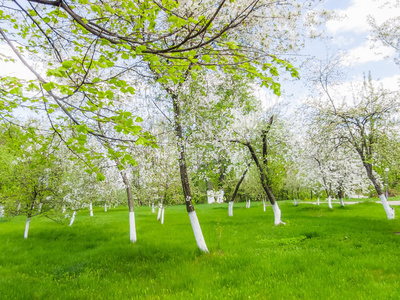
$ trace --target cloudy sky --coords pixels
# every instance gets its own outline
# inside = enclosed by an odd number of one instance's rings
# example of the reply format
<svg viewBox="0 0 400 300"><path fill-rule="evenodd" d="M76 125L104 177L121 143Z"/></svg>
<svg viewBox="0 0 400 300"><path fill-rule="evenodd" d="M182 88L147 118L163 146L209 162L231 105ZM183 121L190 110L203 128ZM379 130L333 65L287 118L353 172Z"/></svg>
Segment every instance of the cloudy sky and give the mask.
<svg viewBox="0 0 400 300"><path fill-rule="evenodd" d="M342 50L347 52L350 78L361 78L363 73L371 72L373 78L389 82L394 82L399 79L400 67L394 63L395 53L393 49L371 40L371 28L368 22L368 18L373 17L378 25L390 18L396 17L400 17L400 6L394 7L398 0L353 0L349 1L339 0L327 0L324 5L325 8L335 10L341 19L328 21L326 25L326 34L332 37L331 44L332 50Z"/></svg>

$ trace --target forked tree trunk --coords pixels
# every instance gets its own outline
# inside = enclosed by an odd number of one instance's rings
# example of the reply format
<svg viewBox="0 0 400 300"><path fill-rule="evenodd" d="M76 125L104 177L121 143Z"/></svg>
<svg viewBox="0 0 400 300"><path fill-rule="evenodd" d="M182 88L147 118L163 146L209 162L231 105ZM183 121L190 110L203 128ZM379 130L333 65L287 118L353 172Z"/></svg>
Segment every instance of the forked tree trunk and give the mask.
<svg viewBox="0 0 400 300"><path fill-rule="evenodd" d="M187 210L193 231L197 245L200 250L204 252L209 252L206 245L200 225L192 201L192 197L190 188L186 162L185 149L183 141L184 140L181 122L181 116L179 103L176 94L170 93L172 97L173 103L174 114L175 128L175 132L178 140L177 143L178 151L179 159L178 157L179 164L181 181Z"/></svg>
<svg viewBox="0 0 400 300"><path fill-rule="evenodd" d="M29 226L31 218L29 217L28 217L26 222L24 234L24 239L27 239L28 238Z"/></svg>

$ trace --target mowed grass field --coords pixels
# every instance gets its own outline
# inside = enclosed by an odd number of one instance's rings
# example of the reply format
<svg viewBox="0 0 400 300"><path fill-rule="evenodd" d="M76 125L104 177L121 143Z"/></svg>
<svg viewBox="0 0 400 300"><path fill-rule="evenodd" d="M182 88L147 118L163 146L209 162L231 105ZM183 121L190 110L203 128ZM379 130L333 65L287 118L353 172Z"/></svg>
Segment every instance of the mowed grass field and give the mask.
<svg viewBox="0 0 400 300"><path fill-rule="evenodd" d="M198 252L185 206L166 207L165 224L161 225L149 207L139 207L135 208L138 241L135 245L129 242L127 207L118 207L105 212L99 207L95 208L93 218L86 209L79 212L73 226L61 225L45 218L32 218L28 240L23 239L26 218L0 219L0 299L400 299L400 216L395 220L388 220L381 204L368 202L340 207L336 202L332 211L325 202L319 206L301 203L296 207L290 202L280 202L284 226L274 226L272 207L263 212L262 203L253 202L250 209L245 209L245 203L235 203L233 217L228 217L228 204L196 205L196 209L210 253L206 254Z"/></svg>

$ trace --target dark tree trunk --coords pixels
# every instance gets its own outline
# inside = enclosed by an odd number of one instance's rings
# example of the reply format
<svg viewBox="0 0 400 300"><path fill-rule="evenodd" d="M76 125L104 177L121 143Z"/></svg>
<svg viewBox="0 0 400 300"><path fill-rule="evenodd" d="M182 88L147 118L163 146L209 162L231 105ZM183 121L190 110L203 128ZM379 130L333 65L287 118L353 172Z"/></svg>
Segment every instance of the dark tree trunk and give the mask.
<svg viewBox="0 0 400 300"><path fill-rule="evenodd" d="M378 195L382 195L383 193L382 189L377 180L373 174L373 172L372 165L369 163L363 162L363 164L367 172L367 175L371 181L375 189L378 194Z"/></svg>
<svg viewBox="0 0 400 300"><path fill-rule="evenodd" d="M240 186L244 179L246 174L247 174L249 167L251 163L248 163L246 168L240 179L237 184L231 198L230 202L233 202L235 199Z"/></svg>
<svg viewBox="0 0 400 300"><path fill-rule="evenodd" d="M191 212L195 210L192 202L192 198L189 181L187 168L186 161L185 150L183 140L183 133L181 121L181 114L179 105L177 101L177 97L174 95L172 95L174 113L175 129L176 135L178 139L177 143L178 149L178 153L179 157L178 157L180 172L181 181L185 200L187 212Z"/></svg>

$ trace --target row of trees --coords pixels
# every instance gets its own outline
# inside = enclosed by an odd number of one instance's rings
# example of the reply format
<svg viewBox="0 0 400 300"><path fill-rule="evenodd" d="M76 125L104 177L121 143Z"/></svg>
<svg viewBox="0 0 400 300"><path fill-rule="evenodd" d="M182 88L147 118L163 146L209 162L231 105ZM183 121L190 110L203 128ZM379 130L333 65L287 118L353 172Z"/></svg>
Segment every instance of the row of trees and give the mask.
<svg viewBox="0 0 400 300"><path fill-rule="evenodd" d="M255 196L268 198L275 212L275 224L283 223L275 195L283 190L297 190L301 187L311 188L317 193L323 190L329 195L364 190L365 186L360 169L361 164L384 204L379 176L381 164L393 158L384 155L384 139L398 141L396 129L388 133L382 126L393 127L385 117L395 115L398 108L392 101L394 96L380 90L376 91L371 81L367 79L358 103L338 105L329 94L330 82L319 80L322 92L317 102L307 101L309 116L309 133L295 131L295 125L286 118L280 105L265 107L265 103L253 95L259 84L280 96L279 72L285 72L296 78L300 75L284 56L299 49L306 37L315 37L314 28L328 13L316 11L314 1L227 1L214 2L170 1L108 1L94 4L86 1L32 0L27 2L5 1L0 3L1 40L8 45L15 55L37 79L28 81L9 76L1 77L0 116L6 127L15 122L15 109L27 107L48 119L43 125L50 133L19 129L34 141L34 146L44 157L38 164L64 167L63 162L70 154L83 164L91 181L95 177L100 183L110 179L116 189L125 188L129 208L130 240L136 242L134 207L135 196L142 203L154 196L165 204L172 201L185 203L198 247L204 251L208 251L193 204L205 186L223 187L227 192L227 199L233 201L242 181ZM70 179L71 187L77 194L64 195L59 199L80 199L82 181ZM379 111L382 99L393 104L389 107ZM348 157L352 164L337 164ZM59 179L61 173L54 172L51 176ZM171 195L181 194L180 201ZM321 72L319 78L330 72ZM385 205L390 219L390 209Z"/></svg>

